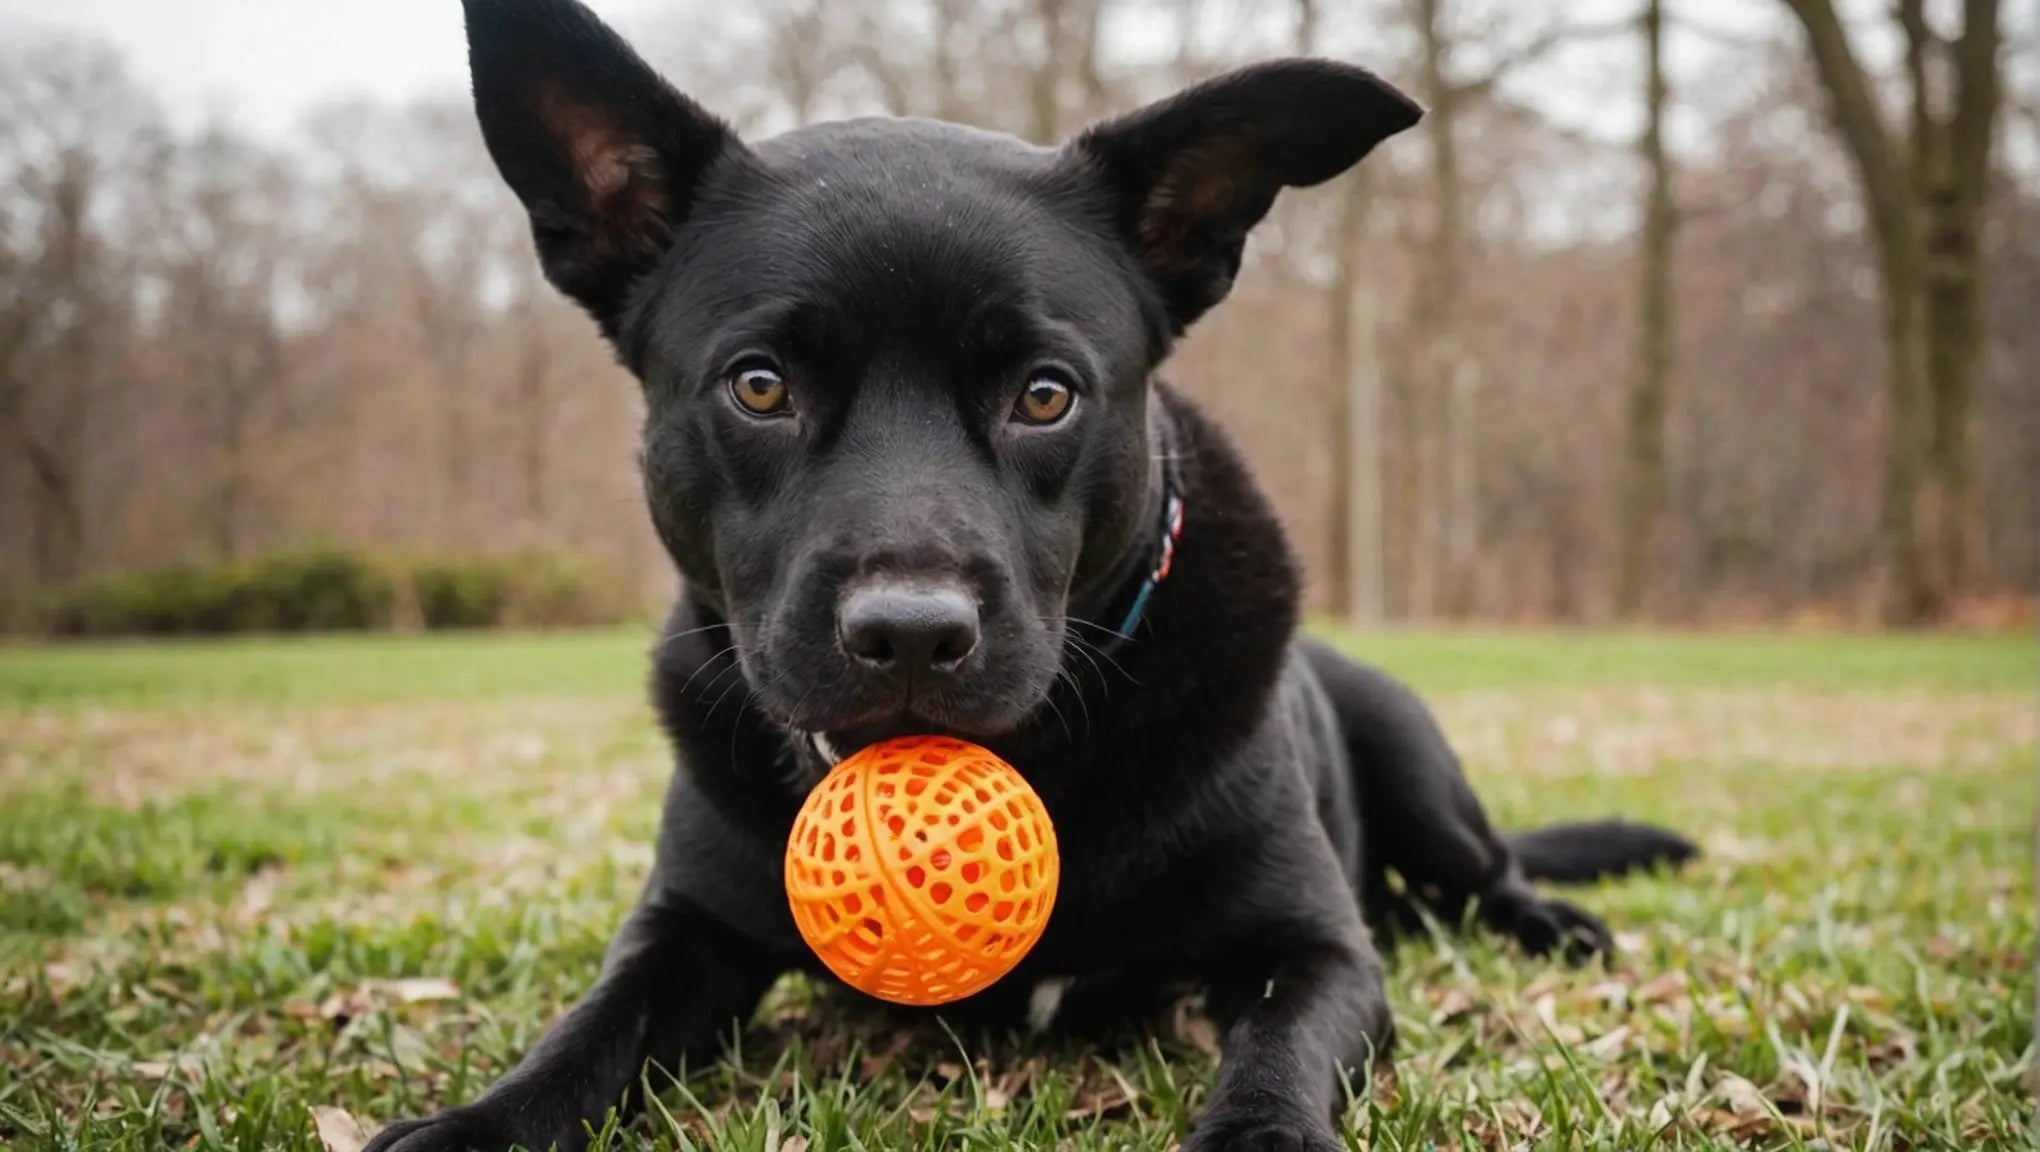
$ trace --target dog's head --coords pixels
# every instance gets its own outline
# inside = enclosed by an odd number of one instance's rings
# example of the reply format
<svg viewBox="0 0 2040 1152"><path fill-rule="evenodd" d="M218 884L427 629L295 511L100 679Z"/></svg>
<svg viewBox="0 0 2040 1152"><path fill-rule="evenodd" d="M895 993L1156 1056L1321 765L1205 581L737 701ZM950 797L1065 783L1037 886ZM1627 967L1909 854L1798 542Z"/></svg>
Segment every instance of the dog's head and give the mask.
<svg viewBox="0 0 2040 1152"><path fill-rule="evenodd" d="M946 123L882 118L827 124L748 144L670 86L575 0L465 0L476 103L490 153L529 213L547 277L589 311L643 385L647 408L641 459L653 523L684 577L729 623L758 706L792 729L833 736L841 748L904 729L989 737L1014 728L1043 706L1061 663L1070 615L1127 577L1130 556L1149 547L1159 492L1149 378L1178 334L1229 291L1247 236L1283 187L1319 184L1419 117L1412 103L1366 70L1323 61L1274 61L1225 76L1088 131L1057 150Z"/></svg>

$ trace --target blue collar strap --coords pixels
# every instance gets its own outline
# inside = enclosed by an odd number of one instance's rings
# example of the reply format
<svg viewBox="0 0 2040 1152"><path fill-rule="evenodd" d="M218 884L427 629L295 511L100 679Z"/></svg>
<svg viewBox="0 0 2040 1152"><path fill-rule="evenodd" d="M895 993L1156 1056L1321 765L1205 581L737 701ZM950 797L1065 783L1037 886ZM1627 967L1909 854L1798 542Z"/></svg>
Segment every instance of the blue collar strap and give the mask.
<svg viewBox="0 0 2040 1152"><path fill-rule="evenodd" d="M1184 528L1185 505L1171 483L1165 494L1163 524L1158 558L1140 586L1126 614L1116 630L1118 643L1132 640L1136 627L1140 624L1149 601L1156 588L1170 574L1176 549Z"/></svg>

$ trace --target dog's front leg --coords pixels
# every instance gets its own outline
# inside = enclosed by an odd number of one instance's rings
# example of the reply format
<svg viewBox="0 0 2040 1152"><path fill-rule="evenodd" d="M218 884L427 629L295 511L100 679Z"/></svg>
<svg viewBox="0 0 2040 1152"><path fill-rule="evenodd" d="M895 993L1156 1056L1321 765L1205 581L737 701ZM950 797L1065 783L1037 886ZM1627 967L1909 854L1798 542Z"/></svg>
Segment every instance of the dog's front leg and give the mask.
<svg viewBox="0 0 2040 1152"><path fill-rule="evenodd" d="M1359 1078L1374 1057L1386 1058L1394 1031L1379 958L1357 920L1342 932L1308 935L1234 971L1213 986L1210 1007L1222 1029L1222 1059L1212 1100L1183 1147L1185 1152L1336 1152L1344 1148L1333 1121L1343 1104L1345 1078Z"/></svg>
<svg viewBox="0 0 2040 1152"><path fill-rule="evenodd" d="M575 1152L586 1145L588 1123L600 1121L611 1108L635 1108L637 1090L648 1064L676 1073L682 1062L713 1059L722 1033L749 1015L773 975L761 957L729 928L696 908L663 900L649 891L610 946L602 975L588 994L544 1035L518 1066L473 1102L425 1119L396 1123L380 1132L364 1152L506 1152L511 1148Z"/></svg>

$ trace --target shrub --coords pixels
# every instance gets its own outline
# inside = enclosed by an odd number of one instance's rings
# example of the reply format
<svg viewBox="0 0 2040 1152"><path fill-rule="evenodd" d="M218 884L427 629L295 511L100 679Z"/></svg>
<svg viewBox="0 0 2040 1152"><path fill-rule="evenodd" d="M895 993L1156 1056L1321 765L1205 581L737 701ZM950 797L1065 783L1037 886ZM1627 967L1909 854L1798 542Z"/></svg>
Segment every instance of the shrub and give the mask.
<svg viewBox="0 0 2040 1152"><path fill-rule="evenodd" d="M509 557L504 566L509 575L503 607L502 625L522 628L583 627L614 623L631 618L639 608L638 595L627 573L607 569L588 559L558 552L528 550Z"/></svg>
<svg viewBox="0 0 2040 1152"><path fill-rule="evenodd" d="M239 568L239 603L228 631L324 631L359 630L387 626L394 592L387 568L359 555L333 549L274 555Z"/></svg>
<svg viewBox="0 0 2040 1152"><path fill-rule="evenodd" d="M398 559L323 548L274 555L235 565L191 565L93 578L62 589L46 599L39 620L44 631L61 636L165 635L370 630L404 624L433 630L591 626L627 620L637 607L627 581L575 557L538 549L503 558L414 557Z"/></svg>
<svg viewBox="0 0 2040 1152"><path fill-rule="evenodd" d="M495 561L436 558L413 561L401 578L409 579L422 625L429 630L482 629L502 625L510 575Z"/></svg>

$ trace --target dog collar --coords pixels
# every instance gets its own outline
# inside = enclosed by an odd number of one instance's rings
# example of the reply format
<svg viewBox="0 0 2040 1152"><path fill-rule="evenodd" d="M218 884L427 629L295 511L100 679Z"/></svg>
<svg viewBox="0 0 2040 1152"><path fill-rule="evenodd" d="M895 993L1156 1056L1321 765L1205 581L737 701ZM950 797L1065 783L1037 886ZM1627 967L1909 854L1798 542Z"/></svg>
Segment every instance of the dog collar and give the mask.
<svg viewBox="0 0 2040 1152"><path fill-rule="evenodd" d="M1176 549L1184 528L1185 505L1171 478L1166 487L1157 559L1139 586L1126 612L1115 630L1115 644L1129 641L1142 620L1149 601L1158 585L1170 575Z"/></svg>

